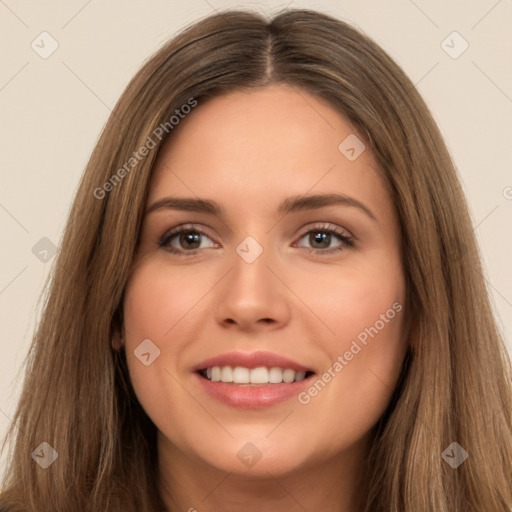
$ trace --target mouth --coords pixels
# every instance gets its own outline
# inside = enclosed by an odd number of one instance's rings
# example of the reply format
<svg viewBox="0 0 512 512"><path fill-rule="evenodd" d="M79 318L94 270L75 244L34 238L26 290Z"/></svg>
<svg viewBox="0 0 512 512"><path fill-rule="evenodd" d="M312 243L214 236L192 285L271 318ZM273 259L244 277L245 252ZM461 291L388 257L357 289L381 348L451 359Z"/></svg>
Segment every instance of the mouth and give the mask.
<svg viewBox="0 0 512 512"><path fill-rule="evenodd" d="M237 408L254 409L271 406L290 399L297 398L300 392L310 385L316 372L312 369L287 357L274 353L263 351L248 352L237 351L219 355L205 360L195 366L192 370L201 389L210 397L226 405Z"/></svg>
<svg viewBox="0 0 512 512"><path fill-rule="evenodd" d="M203 378L211 382L217 382L236 385L255 386L283 384L289 384L306 380L316 373L310 370L304 371L297 371L291 368L271 367L262 366L254 368L249 368L241 366L212 366L206 368L200 369L196 372Z"/></svg>

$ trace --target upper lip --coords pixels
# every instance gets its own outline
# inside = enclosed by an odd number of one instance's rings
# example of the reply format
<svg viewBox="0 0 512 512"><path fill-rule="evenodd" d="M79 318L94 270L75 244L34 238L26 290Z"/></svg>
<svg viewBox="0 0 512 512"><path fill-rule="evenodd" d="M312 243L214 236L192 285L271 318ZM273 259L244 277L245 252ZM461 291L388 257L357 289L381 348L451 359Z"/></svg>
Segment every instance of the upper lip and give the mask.
<svg viewBox="0 0 512 512"><path fill-rule="evenodd" d="M279 367L285 369L292 369L296 371L313 371L313 370L294 361L286 357L274 353L262 351L248 353L240 352L231 352L212 357L205 360L195 366L193 371L198 371L217 366L229 366L233 367L238 366L245 367L251 369L259 367Z"/></svg>

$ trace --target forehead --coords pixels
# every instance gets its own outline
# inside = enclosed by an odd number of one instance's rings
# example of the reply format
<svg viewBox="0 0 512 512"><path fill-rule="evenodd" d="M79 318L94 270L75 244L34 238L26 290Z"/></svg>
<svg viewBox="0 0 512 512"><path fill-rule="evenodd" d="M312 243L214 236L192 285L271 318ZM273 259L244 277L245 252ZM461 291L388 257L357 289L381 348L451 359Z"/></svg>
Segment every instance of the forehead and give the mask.
<svg viewBox="0 0 512 512"><path fill-rule="evenodd" d="M374 157L349 122L326 101L297 88L285 85L273 85L247 92L230 92L201 103L175 128L161 150L153 172L148 203L167 195L182 195L230 201L235 205L257 208L279 202L286 196L325 192L336 192L350 194L363 201L375 203L389 200L384 182L380 176Z"/></svg>

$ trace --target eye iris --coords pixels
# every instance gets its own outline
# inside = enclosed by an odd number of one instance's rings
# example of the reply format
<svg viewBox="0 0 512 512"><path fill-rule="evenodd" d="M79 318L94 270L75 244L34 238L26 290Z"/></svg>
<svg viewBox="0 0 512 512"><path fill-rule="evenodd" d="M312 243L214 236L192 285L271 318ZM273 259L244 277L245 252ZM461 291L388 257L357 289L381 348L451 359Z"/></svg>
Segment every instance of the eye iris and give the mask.
<svg viewBox="0 0 512 512"><path fill-rule="evenodd" d="M199 247L200 243L200 234L195 232L185 232L180 235L180 243L184 247L186 247L194 249ZM187 244L193 244L191 245L197 244L197 246L192 247Z"/></svg>
<svg viewBox="0 0 512 512"><path fill-rule="evenodd" d="M310 242L314 247L314 243L321 243L319 244L325 243L320 247L315 247L318 248L324 248L329 247L330 243L330 236L332 236L328 233L326 233L317 232L311 235L310 236Z"/></svg>

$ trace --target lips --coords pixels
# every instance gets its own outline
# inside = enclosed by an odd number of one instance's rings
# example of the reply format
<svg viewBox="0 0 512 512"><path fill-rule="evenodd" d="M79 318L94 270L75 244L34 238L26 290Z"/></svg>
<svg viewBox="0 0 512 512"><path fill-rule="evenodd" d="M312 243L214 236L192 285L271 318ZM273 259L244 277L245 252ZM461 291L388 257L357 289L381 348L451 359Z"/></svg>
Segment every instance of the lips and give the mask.
<svg viewBox="0 0 512 512"><path fill-rule="evenodd" d="M291 369L297 372L314 372L314 370L295 361L277 354L263 351L249 353L237 352L227 353L204 360L193 368L193 371L199 372L208 368L229 366L234 367L243 367L251 369L262 367L278 367L286 369Z"/></svg>

